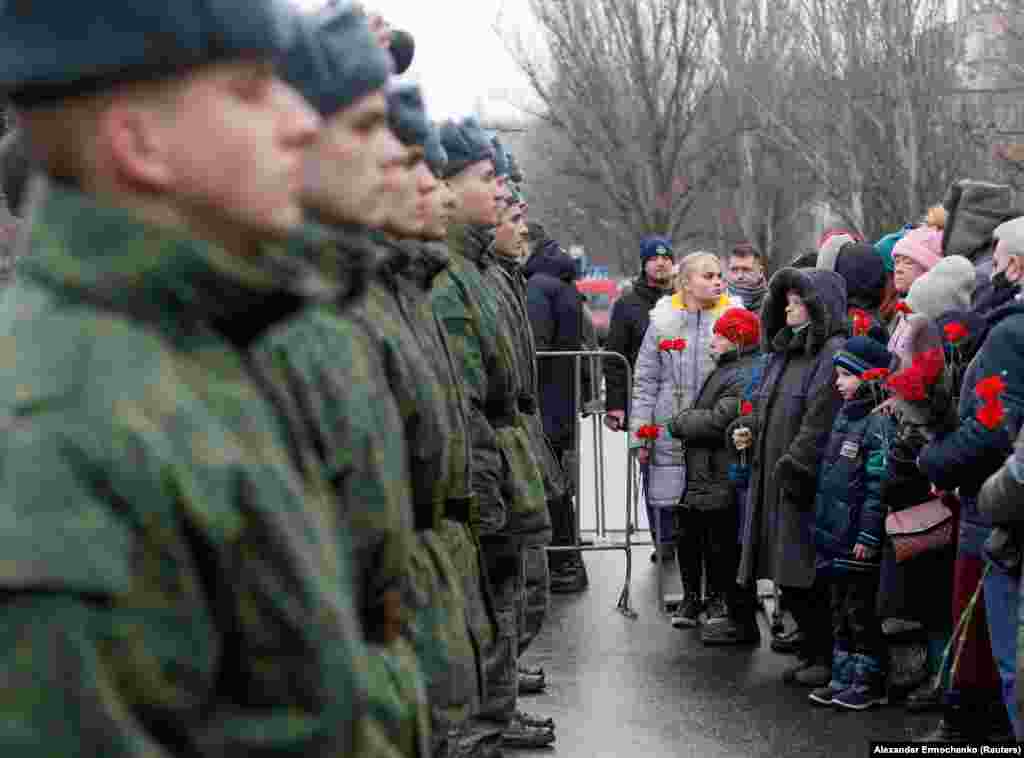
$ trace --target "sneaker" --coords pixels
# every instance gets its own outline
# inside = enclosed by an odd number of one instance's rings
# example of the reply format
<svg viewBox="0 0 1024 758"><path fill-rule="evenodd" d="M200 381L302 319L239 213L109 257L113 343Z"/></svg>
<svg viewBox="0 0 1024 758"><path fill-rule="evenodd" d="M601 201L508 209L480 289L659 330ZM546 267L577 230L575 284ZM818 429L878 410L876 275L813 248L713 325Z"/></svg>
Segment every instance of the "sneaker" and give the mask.
<svg viewBox="0 0 1024 758"><path fill-rule="evenodd" d="M684 601L671 618L671 623L674 628L694 628L698 626L701 609L701 604L698 599L692 598Z"/></svg>
<svg viewBox="0 0 1024 758"><path fill-rule="evenodd" d="M759 645L761 641L760 631L755 620L754 624L740 624L727 616L720 619L714 619L701 629L701 641L705 646L730 645Z"/></svg>
<svg viewBox="0 0 1024 758"><path fill-rule="evenodd" d="M555 726L554 720L550 717L541 717L518 710L514 713L513 719L527 726L537 728L554 730Z"/></svg>
<svg viewBox="0 0 1024 758"><path fill-rule="evenodd" d="M833 705L835 697L847 689L849 685L843 682L830 681L827 685L813 689L809 696L809 700L813 703L818 705L829 706Z"/></svg>
<svg viewBox="0 0 1024 758"><path fill-rule="evenodd" d="M888 704L888 697L883 689L861 684L854 684L832 698L832 705L851 710L866 710L877 705L883 705Z"/></svg>

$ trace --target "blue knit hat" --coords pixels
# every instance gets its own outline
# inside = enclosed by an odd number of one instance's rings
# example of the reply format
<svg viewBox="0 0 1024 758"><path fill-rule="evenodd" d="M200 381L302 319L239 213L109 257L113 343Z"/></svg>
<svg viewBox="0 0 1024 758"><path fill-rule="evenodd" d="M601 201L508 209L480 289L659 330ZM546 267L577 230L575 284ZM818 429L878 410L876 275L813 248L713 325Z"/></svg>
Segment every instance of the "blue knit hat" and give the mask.
<svg viewBox="0 0 1024 758"><path fill-rule="evenodd" d="M282 76L298 90L323 117L331 116L363 97L383 88L391 75L393 63L387 51L381 47L371 31L367 19L360 7L346 1L312 17L303 18L299 24L297 38L282 63Z"/></svg>
<svg viewBox="0 0 1024 758"><path fill-rule="evenodd" d="M652 236L641 239L640 254L642 266L645 266L648 260L656 256L665 256L674 260L674 254L670 243L665 237Z"/></svg>
<svg viewBox="0 0 1024 758"><path fill-rule="evenodd" d="M460 173L468 167L478 162L494 159L494 149L490 139L474 118L468 117L459 122L447 121L440 128L441 142L448 156L444 178L450 178Z"/></svg>
<svg viewBox="0 0 1024 758"><path fill-rule="evenodd" d="M387 97L389 127L398 140L405 146L425 146L431 134L435 132L428 121L420 87L414 84L396 84L389 89Z"/></svg>
<svg viewBox="0 0 1024 758"><path fill-rule="evenodd" d="M836 352L833 358L834 365L845 369L858 377L868 370L876 368L889 368L893 360L893 356L883 344L869 337L863 336L855 336L848 339L843 348Z"/></svg>

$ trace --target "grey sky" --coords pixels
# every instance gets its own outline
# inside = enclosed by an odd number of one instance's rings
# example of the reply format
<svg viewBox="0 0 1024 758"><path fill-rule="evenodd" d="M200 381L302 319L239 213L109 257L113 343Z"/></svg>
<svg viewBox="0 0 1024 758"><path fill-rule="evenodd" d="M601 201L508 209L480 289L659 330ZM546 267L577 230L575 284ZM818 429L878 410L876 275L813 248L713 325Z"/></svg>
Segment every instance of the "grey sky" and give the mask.
<svg viewBox="0 0 1024 758"><path fill-rule="evenodd" d="M529 23L530 16L528 0L365 0L366 7L381 13L392 25L410 31L416 39L416 52L412 66L404 78L418 82L423 88L431 117L437 119L466 115L473 112L479 101L483 101L488 116L496 118L514 117L519 111L504 102L523 103L528 96L528 86L493 27L499 17L520 29ZM324 0L296 0L301 7L314 8L324 6Z"/></svg>

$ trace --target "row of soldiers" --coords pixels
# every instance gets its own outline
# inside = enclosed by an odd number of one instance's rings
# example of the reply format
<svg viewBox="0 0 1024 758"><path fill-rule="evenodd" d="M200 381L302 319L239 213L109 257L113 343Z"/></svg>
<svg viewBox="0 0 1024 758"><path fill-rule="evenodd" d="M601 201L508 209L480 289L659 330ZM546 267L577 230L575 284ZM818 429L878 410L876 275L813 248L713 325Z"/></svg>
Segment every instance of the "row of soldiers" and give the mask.
<svg viewBox="0 0 1024 758"><path fill-rule="evenodd" d="M554 723L518 710L518 658L539 630L547 608L548 501L565 497L572 487L547 443L538 411L536 359L518 264L527 229L508 154L472 120L431 124L418 88L394 83L395 61L360 7L343 2L310 16L269 0L194 0L139 5L107 0L82 5L40 0L0 5L0 80L40 173L26 211L16 275L0 302L0 424L0 591L4 600L0 630L0 753L16 756L494 756L505 746L543 746L554 741Z"/></svg>

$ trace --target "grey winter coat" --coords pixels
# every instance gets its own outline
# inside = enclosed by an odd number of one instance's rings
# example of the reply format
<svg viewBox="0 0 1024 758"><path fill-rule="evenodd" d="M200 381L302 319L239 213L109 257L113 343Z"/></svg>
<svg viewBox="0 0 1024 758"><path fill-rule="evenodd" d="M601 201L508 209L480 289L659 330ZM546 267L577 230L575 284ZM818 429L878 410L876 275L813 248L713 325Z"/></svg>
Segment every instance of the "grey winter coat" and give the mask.
<svg viewBox="0 0 1024 758"><path fill-rule="evenodd" d="M725 430L739 415L743 392L749 382L754 363L759 357L760 349L756 345L745 349L741 352L731 351L720 358L717 367L705 382L692 408L676 415L669 426L670 433L684 444L687 482L683 506L697 510L725 510L735 504L736 494L734 486L729 477L729 468L735 456L731 445L726 445Z"/></svg>
<svg viewBox="0 0 1024 758"><path fill-rule="evenodd" d="M752 400L755 412L734 422L727 434L743 425L752 429L754 436L750 488L741 531L743 545L737 581L745 585L758 578L768 578L783 586L809 588L814 580L813 508L818 470L823 450L843 401L834 386L833 354L845 343L848 322L845 283L839 275L827 270L783 268L773 276L762 312L762 349L770 355L761 383ZM786 325L785 310L788 292L797 291L807 305L812 322L796 334Z"/></svg>
<svg viewBox="0 0 1024 758"><path fill-rule="evenodd" d="M678 413L691 407L701 386L714 369L714 362L709 351L714 323L721 314L730 307L742 307L742 301L723 295L714 308L701 311L691 311L684 308L679 294L662 298L651 312L650 321L636 363L629 416L630 446L636 448L643 444L636 434L641 426L655 424L663 430L653 446L647 490L647 503L652 507L673 507L681 503L686 481L683 444L667 432L667 426ZM686 348L681 351L660 349L661 340L686 339Z"/></svg>

